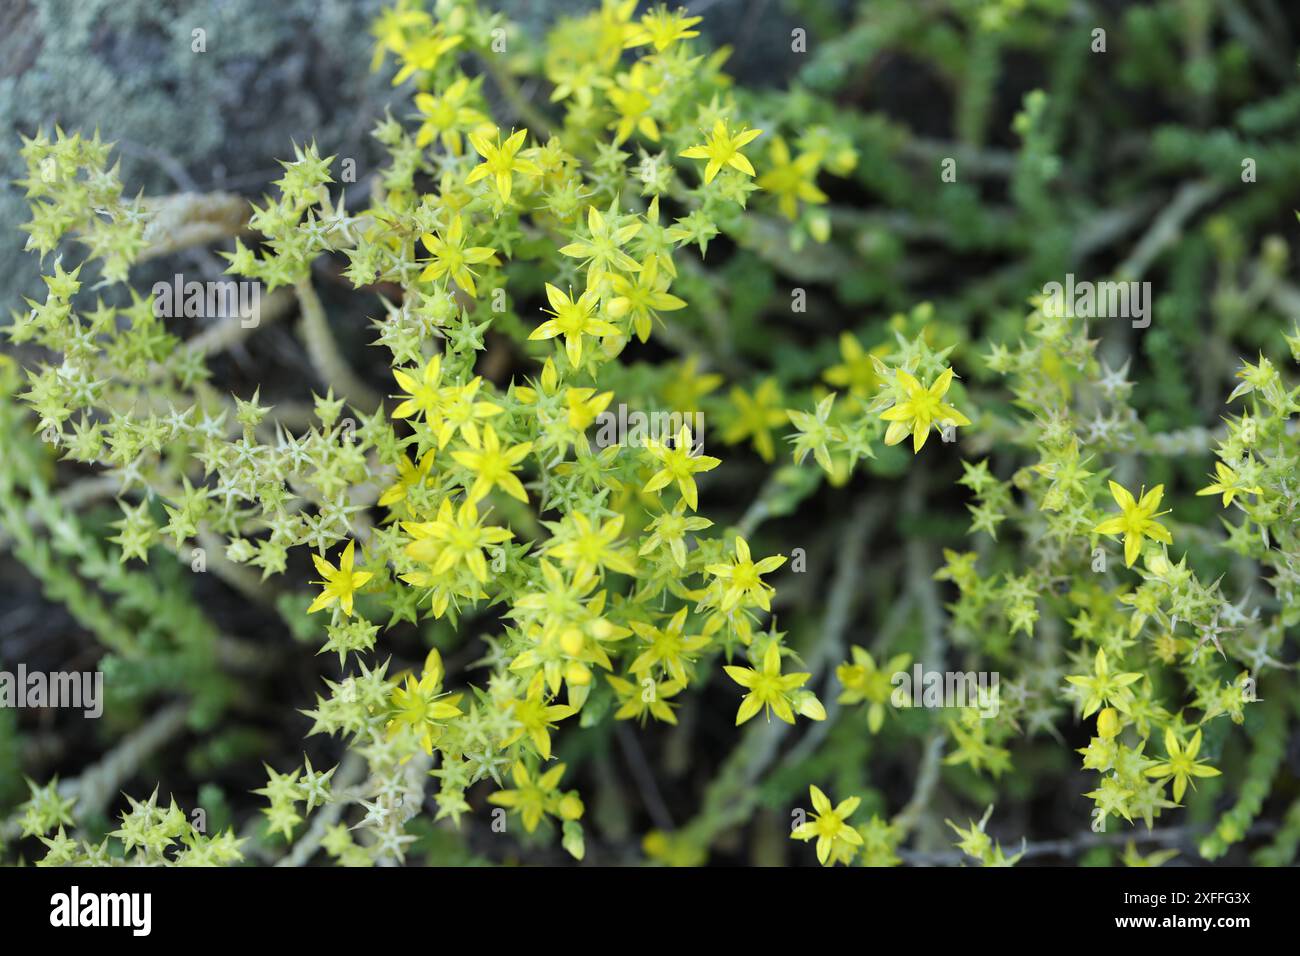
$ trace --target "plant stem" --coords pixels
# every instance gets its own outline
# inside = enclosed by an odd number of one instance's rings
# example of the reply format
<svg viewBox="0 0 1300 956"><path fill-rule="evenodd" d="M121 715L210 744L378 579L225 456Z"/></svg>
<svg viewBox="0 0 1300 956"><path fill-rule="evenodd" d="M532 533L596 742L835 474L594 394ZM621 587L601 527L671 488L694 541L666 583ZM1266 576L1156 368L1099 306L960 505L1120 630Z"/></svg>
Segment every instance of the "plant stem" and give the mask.
<svg viewBox="0 0 1300 956"><path fill-rule="evenodd" d="M371 412L380 405L380 397L358 379L339 351L323 307L310 279L305 278L294 285L301 311L300 332L313 365L328 387L336 388L353 406Z"/></svg>
<svg viewBox="0 0 1300 956"><path fill-rule="evenodd" d="M528 128L538 139L551 134L552 124L545 114L524 95L516 79L504 65L500 56L488 54L481 57L486 71L490 76L501 94L515 114L526 123Z"/></svg>

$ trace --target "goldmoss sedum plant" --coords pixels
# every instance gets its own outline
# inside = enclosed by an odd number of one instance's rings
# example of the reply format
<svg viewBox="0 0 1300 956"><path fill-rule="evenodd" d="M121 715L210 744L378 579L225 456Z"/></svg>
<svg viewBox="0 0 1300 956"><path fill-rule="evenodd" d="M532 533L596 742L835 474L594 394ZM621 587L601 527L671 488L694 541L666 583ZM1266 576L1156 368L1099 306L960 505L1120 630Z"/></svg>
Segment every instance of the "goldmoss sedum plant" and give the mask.
<svg viewBox="0 0 1300 956"><path fill-rule="evenodd" d="M686 9L606 0L532 38L475 0L398 3L374 23L374 69L390 71L398 97L373 132L389 159L369 172L313 142L294 145L273 188L231 221L212 196L139 196L122 182L105 132L46 128L23 137L26 247L43 262L44 293L13 304L0 366L0 526L4 544L95 643L108 697L102 757L70 779L29 778L0 828L6 860L58 864L605 862L1014 863L1047 857L1149 866L1172 856L1288 864L1300 845L1300 796L1286 754L1300 706L1291 668L1299 611L1300 335L1282 237L1269 235L1300 143L1294 63L1260 84L1234 43L1207 46L1218 6L1169 3L1082 23L1067 3L946 3L943 18L912 4L863 4L834 40L787 43L803 64L791 84L746 88ZM228 280L260 291L260 314L196 323L202 301L161 315L158 288L138 283L153 261L194 246L216 248ZM935 69L951 96L952 142L917 132L850 95L894 50ZM1200 114L1156 131L1108 169L1104 117L1085 113L1091 81L1177 98L1192 83ZM1073 273L1128 283L1155 276L1151 323L1061 314L1044 286ZM291 324L302 366L250 378L244 360L276 324ZM994 698L959 702L899 683L927 673L994 675ZM1048 69L995 129L1004 61L1039 55ZM830 12L796 2L815 33ZM629 409L670 428L629 429ZM18 741L18 718L0 712L0 734ZM6 772L27 772L11 747Z"/></svg>

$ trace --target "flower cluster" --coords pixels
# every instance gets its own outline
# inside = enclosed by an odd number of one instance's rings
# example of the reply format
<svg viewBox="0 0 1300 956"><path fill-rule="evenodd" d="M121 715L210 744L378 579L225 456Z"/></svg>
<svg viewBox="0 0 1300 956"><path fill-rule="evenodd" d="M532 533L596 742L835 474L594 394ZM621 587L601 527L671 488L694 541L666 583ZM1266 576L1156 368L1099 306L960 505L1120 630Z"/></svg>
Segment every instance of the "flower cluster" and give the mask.
<svg viewBox="0 0 1300 956"><path fill-rule="evenodd" d="M1070 808L1083 827L1155 827L1195 800L1207 816L1231 785L1237 796L1200 844L1208 859L1241 842L1262 808L1284 756L1294 694L1279 673L1289 630L1300 624L1299 393L1276 341L1242 364L1215 429L1172 418L1092 327L1047 307L1032 279L1147 212L1084 223L1053 203L1063 122L1042 90L1025 96L1014 154L983 150L1001 46L1031 41L1057 12L1042 4L956 4L942 49L960 29L973 38L954 117L975 175L1004 176L1010 213L962 180L940 198L904 199L933 143L826 95L855 74L847 49L921 33L922 7L906 3L883 27L868 4L845 43L828 45L790 90L746 90L685 9L610 0L558 20L539 41L473 0L398 0L374 24L374 69L390 72L398 104L375 125L385 159L348 192L338 158L313 142L295 146L271 194L215 224L202 197L131 198L100 136L43 130L25 138L26 245L42 262L43 292L25 299L0 332L0 539L103 648L113 705L132 715L171 695L141 740L205 734L246 702L242 681L319 652L313 701L296 713L311 747L268 759L247 828L224 819L214 833L171 801L131 799L116 828L88 837L112 796L38 783L0 833L44 846L43 864L233 864L327 858L348 867L451 854L440 834L489 820L525 846L558 845L574 859L603 842L589 839L591 746L616 739L639 768L640 735L663 733L666 766L716 716L740 741L703 792L694 818L676 822L649 796L644 858L698 865L728 829L814 784L789 836L822 865L895 866L919 852L1002 867L1036 855L988 833L993 807L948 838L934 792L982 808L1010 774L1046 772L1045 748L1092 775ZM149 261L222 238L226 280L267 292L258 316L166 314L138 282ZM899 295L907 240L1011 251L1024 261L943 302ZM1278 283L1270 246L1248 286L1231 225L1207 226L1175 277L1184 307L1210 253L1234 268L1213 308L1229 326ZM311 398L283 381L228 385L219 355L295 314ZM287 637L273 648L232 633L225 615L208 614L183 570L213 575ZM896 689L913 666L958 676L992 671L996 707L966 697L907 707ZM192 760L217 764L256 752L261 738L241 727L214 736ZM1162 388L1175 389L1177 333L1157 333L1143 347ZM1199 170L1202 153L1222 154L1222 141L1160 137L1163 159ZM611 441L602 421L626 406L669 426ZM868 315L825 336L808 296ZM1279 831L1269 859L1289 863L1300 845L1300 813ZM919 761L913 791L890 815L895 764ZM856 191L906 212L885 217L841 204ZM800 521L772 527L802 507L833 512L822 531ZM1134 17L1133 50L1151 49L1158 24ZM1130 267L1180 230L1163 219ZM1295 102L1241 119L1265 133ZM869 604L876 634L848 630ZM1281 339L1300 363L1300 328Z"/></svg>
<svg viewBox="0 0 1300 956"><path fill-rule="evenodd" d="M317 571L310 599L281 601L285 622L343 663L343 680L328 681L310 712L314 732L343 736L365 765L367 782L336 797L328 784L338 768L268 768L266 834L293 841L312 812L340 798L364 809L365 842L330 831L327 850L345 863L404 856L412 802L401 801L422 776L437 778L438 817L462 818L472 786L493 781L492 802L518 813L530 834L547 817L561 824L566 848L581 856L583 801L556 789L563 767L553 763L557 732L598 717L675 722L673 697L707 681L721 660L738 686L737 724L756 716L825 718L805 674L782 673L782 659L795 654L771 628L772 575L786 558L753 555L748 541L699 515L703 485L721 459L702 454L689 425L629 447L594 450L587 432L614 395L625 348L654 338L666 315L693 307L684 288L712 238L737 228L754 192L806 232L799 208L826 202L815 181L834 142L790 152L799 131L752 127L717 58L696 47L695 19L660 7L635 17L635 3L617 2L555 27L544 69L560 116L498 126L471 63L486 58L497 86L513 90L513 79L487 44L497 21L470 2L441 2L434 14L403 2L376 23L376 64L396 58L395 85L411 85L412 121L386 117L374 133L391 156L361 208L347 203L333 176L337 159L297 146L272 196L252 208L227 257L230 275L296 301L308 353L327 387L307 421L252 396L225 396L207 385L209 340L182 341L127 279L130 266L151 254L149 218L140 201L124 200L107 144L61 133L26 140L31 249L47 255L68 235L88 249L75 270L54 262L46 297L5 329L10 339L62 357L28 367L22 398L47 442L66 460L109 470L122 506L115 537L122 562L148 562L154 549L199 550L226 581L242 590L295 569L302 548ZM390 359L393 395L375 395L337 345L315 286L313 265L326 256L345 261L344 275L356 288L399 287L373 326ZM427 621L498 627L480 677L446 673L435 647L419 673L390 671L379 628ZM493 334L514 342L537 370L503 384L480 371ZM753 406L745 432L769 459L782 411ZM90 296L82 276L91 269L126 290L129 302ZM672 402L672 369L664 370L652 402ZM60 813L32 832L71 822Z"/></svg>

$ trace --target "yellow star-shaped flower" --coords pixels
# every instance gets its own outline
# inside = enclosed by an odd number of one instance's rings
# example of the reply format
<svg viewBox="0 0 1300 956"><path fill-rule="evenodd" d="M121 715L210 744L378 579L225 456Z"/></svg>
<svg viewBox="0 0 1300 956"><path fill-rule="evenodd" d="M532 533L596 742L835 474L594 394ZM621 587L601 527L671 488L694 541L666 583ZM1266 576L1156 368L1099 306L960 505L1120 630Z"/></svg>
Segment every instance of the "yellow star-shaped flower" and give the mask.
<svg viewBox="0 0 1300 956"><path fill-rule="evenodd" d="M534 162L519 157L518 154L527 137L527 129L522 129L514 133L502 143L499 128L495 135L495 142L481 131L472 132L469 136L471 144L484 160L470 172L466 179L468 185L490 176L502 203L510 201L513 187L513 175L518 174L541 176L541 169Z"/></svg>
<svg viewBox="0 0 1300 956"><path fill-rule="evenodd" d="M819 862L823 865L833 865L838 862L848 863L862 844L862 836L846 821L856 810L860 803L860 797L850 797L833 806L828 797L817 786L810 786L810 794L814 812L810 821L802 823L791 832L791 838L807 842L815 837L817 841L816 849Z"/></svg>
<svg viewBox="0 0 1300 956"><path fill-rule="evenodd" d="M650 44L660 53L678 41L699 36L698 31L689 29L703 20L698 16L688 16L684 8L669 12L666 5L662 4L642 16L639 27L630 28L624 46L630 48Z"/></svg>
<svg viewBox="0 0 1300 956"><path fill-rule="evenodd" d="M495 261L495 249L487 247L465 247L465 232L462 218L457 214L446 229L436 234L426 234L422 236L422 242L431 255L420 277L420 281L433 281L448 276L471 297L476 296L477 292L474 280L475 273L469 266Z"/></svg>
<svg viewBox="0 0 1300 956"><path fill-rule="evenodd" d="M470 450L456 451L451 454L457 463L470 470L475 479L468 496L468 502L476 503L486 496L493 487L499 487L512 497L526 503L528 499L525 489L513 472L532 449L532 442L526 442L503 449L496 432L491 425L486 425L482 430L481 440L477 431L465 435Z"/></svg>
<svg viewBox="0 0 1300 956"><path fill-rule="evenodd" d="M692 434L688 426L683 426L671 448L659 441L647 439L645 445L650 454L660 462L661 468L653 474L643 487L644 492L655 492L675 481L683 499L692 511L698 509L698 490L693 476L697 473L712 470L722 462L718 458L694 453Z"/></svg>
<svg viewBox="0 0 1300 956"><path fill-rule="evenodd" d="M1168 756L1166 761L1147 768L1145 774L1151 777L1173 778L1173 793L1174 801L1180 802L1189 783L1195 788L1193 777L1211 777L1220 775L1221 771L1196 760L1202 741L1202 732L1198 729L1184 749L1171 727L1165 730L1164 741Z"/></svg>
<svg viewBox="0 0 1300 956"><path fill-rule="evenodd" d="M1167 512L1157 511L1163 495L1163 485L1159 485L1142 495L1140 501L1115 481L1111 480L1108 486L1122 513L1099 524L1093 529L1095 533L1124 536L1126 566L1131 567L1141 551L1143 538L1148 537L1165 545L1173 544L1169 531L1154 519Z"/></svg>
<svg viewBox="0 0 1300 956"><path fill-rule="evenodd" d="M759 607L765 611L770 610L770 598L774 589L761 579L761 575L775 570L785 563L786 559L783 555L773 555L756 562L752 560L750 548L744 538L737 535L734 542L735 554L733 563L706 566L705 570L723 583L720 609L726 614L745 601Z"/></svg>
<svg viewBox="0 0 1300 956"><path fill-rule="evenodd" d="M392 412L392 418L407 418L417 413L424 414L426 421L431 423L436 419L440 401L439 383L441 376L441 357L436 355L426 363L422 370L414 374L410 371L402 369L393 369L393 375L398 385L407 396Z"/></svg>
<svg viewBox="0 0 1300 956"><path fill-rule="evenodd" d="M352 612L354 593L361 588L374 576L371 572L353 571L355 541L349 541L342 554L337 568L319 555L312 554L313 562L324 580L313 583L322 585L323 591L308 608L309 614L330 606L337 600L344 614L350 616Z"/></svg>
<svg viewBox="0 0 1300 956"><path fill-rule="evenodd" d="M780 719L792 725L795 721L790 692L802 686L811 677L809 673L782 674L779 645L774 641L768 645L763 660L761 670L729 665L724 667L725 672L737 683L748 690L738 710L736 724L743 724L765 708L770 713L775 712Z"/></svg>
<svg viewBox="0 0 1300 956"><path fill-rule="evenodd" d="M733 134L722 119L718 119L713 128L706 136L706 143L684 149L679 155L684 158L708 160L704 174L704 183L709 184L724 167L731 167L752 178L756 173L750 161L740 152L741 148L759 136L763 130L745 129Z"/></svg>
<svg viewBox="0 0 1300 956"><path fill-rule="evenodd" d="M970 425L970 420L943 400L955 375L950 367L939 375L929 387L923 386L910 372L900 369L895 372L897 380L904 388L905 398L880 414L881 419L890 423L884 439L887 446L899 443L910 433L913 439L913 453L919 452L926 442L932 425L937 424L956 427Z"/></svg>
<svg viewBox="0 0 1300 956"><path fill-rule="evenodd" d="M1232 503L1234 497L1239 494L1262 494L1263 490L1256 486L1247 487L1242 485L1240 476L1230 467L1222 462L1215 462L1216 473L1214 482L1206 487L1197 491L1197 496L1204 496L1218 494L1222 494L1222 506L1226 507Z"/></svg>
<svg viewBox="0 0 1300 956"><path fill-rule="evenodd" d="M596 312L599 301L599 292L593 288L587 288L576 301L550 283L545 283L545 289L554 317L540 324L529 336L529 340L544 340L564 335L566 354L572 367L578 368L581 363L584 335L601 338L619 333L618 327L609 322L596 316Z"/></svg>

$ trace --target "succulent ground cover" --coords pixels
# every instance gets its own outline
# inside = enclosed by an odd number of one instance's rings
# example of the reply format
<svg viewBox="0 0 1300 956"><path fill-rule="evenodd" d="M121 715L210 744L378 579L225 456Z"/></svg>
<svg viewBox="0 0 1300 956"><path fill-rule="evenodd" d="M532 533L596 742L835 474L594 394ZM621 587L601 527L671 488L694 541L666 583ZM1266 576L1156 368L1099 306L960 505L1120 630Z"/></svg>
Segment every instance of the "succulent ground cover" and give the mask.
<svg viewBox="0 0 1300 956"><path fill-rule="evenodd" d="M1271 2L1068 3L1053 1L847 4L798 0L753 20L780 62L769 81L730 75L731 50L709 40L706 10L603 0L524 29L483 0L402 1L375 16L372 67L394 90L372 133L381 161L343 155L325 137L289 144L266 193L145 193L120 175L110 115L93 130L44 125L15 137L28 216L8 230L40 266L42 289L14 297L0 333L0 535L12 599L0 624L0 853L6 861L59 864L798 863L833 865L1230 862L1288 866L1300 845L1296 692L1299 293L1289 275L1300 153L1294 17ZM198 20L176 40L200 57L223 41Z"/></svg>

